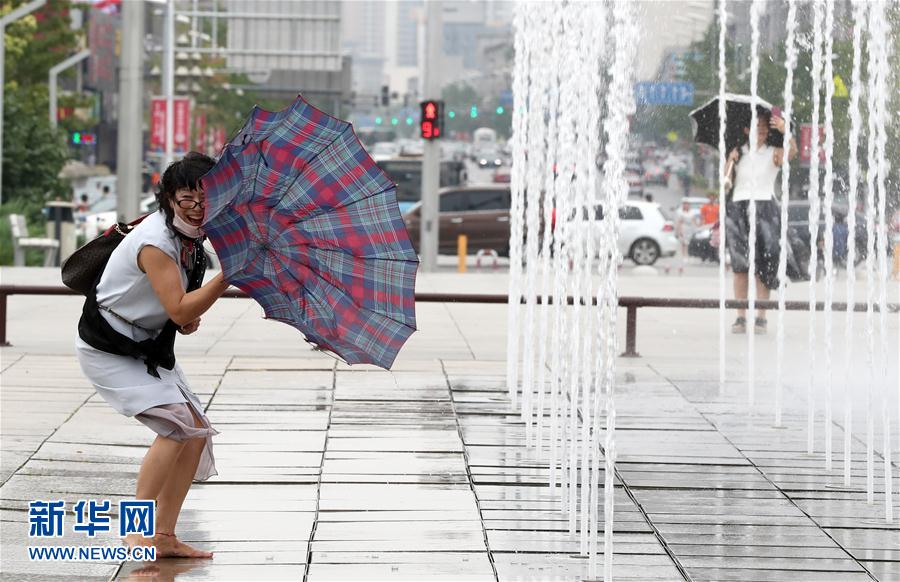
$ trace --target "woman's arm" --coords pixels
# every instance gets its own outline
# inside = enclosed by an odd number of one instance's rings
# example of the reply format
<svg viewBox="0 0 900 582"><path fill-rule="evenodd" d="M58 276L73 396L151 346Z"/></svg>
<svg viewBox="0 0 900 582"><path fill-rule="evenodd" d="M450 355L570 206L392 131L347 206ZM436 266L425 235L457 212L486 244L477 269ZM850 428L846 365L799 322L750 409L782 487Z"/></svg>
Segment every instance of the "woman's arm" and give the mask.
<svg viewBox="0 0 900 582"><path fill-rule="evenodd" d="M147 245L141 250L138 257L138 265L146 273L155 292L171 320L179 326L184 326L194 321L207 311L229 286L221 272L200 288L186 294L182 288L180 268L174 260L157 247Z"/></svg>
<svg viewBox="0 0 900 582"><path fill-rule="evenodd" d="M776 148L773 154L773 162L777 168L783 166L784 156L784 152L783 148ZM788 155L790 160L792 160L796 157L797 151L795 140L791 137L789 144L789 151Z"/></svg>
<svg viewBox="0 0 900 582"><path fill-rule="evenodd" d="M735 165L737 164L739 157L739 149L734 147L728 156L725 171L723 178L725 189L728 190L733 186L733 177Z"/></svg>
<svg viewBox="0 0 900 582"><path fill-rule="evenodd" d="M779 131L784 135L786 128L786 124L784 118L773 116L770 122L770 127ZM781 167L783 163L783 148L776 148L776 149L773 155L773 162L776 167ZM795 140L791 136L789 143L788 159L793 160L796 156L798 152Z"/></svg>

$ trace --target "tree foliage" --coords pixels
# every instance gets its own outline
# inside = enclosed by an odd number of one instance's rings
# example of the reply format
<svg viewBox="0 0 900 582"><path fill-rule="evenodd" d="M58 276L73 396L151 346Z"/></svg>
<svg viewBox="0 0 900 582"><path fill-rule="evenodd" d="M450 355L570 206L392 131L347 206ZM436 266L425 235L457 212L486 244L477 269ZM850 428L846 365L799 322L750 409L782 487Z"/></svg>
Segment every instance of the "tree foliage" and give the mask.
<svg viewBox="0 0 900 582"><path fill-rule="evenodd" d="M39 208L48 199L65 194L65 184L57 176L68 158L64 134L51 126L48 117L49 102L47 82L50 68L75 51L79 41L78 34L69 28L68 3L63 0L48 0L47 4L36 12L9 25L4 40L6 50L3 124L3 201L19 202L29 208ZM5 14L22 4L25 0L3 0L0 11Z"/></svg>
<svg viewBox="0 0 900 582"><path fill-rule="evenodd" d="M65 195L66 186L57 176L68 158L68 154L63 133L53 129L46 114L49 106L46 88L37 86L12 87L7 87L4 112L4 166L3 170L4 202L18 200L40 207L46 200Z"/></svg>

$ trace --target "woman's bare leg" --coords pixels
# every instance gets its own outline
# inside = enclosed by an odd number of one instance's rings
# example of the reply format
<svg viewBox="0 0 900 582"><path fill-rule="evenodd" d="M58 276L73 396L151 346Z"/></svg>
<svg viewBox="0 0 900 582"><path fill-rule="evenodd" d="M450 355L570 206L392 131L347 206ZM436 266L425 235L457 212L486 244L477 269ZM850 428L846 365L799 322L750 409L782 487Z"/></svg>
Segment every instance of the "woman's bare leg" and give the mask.
<svg viewBox="0 0 900 582"><path fill-rule="evenodd" d="M749 279L747 273L736 273L734 275L734 287L735 299L740 300L747 300L748 296ZM739 317L746 317L746 309L741 308L737 310Z"/></svg>
<svg viewBox="0 0 900 582"><path fill-rule="evenodd" d="M145 456L138 475L135 498L142 500L152 500L156 501L171 473L185 445L180 442L161 436L157 436ZM158 544L160 536L146 538L139 534L130 534L125 537L126 543L131 546L137 545L148 546Z"/></svg>
<svg viewBox="0 0 900 582"><path fill-rule="evenodd" d="M144 458L138 475L136 491L136 498L144 500L156 500L170 474L185 444L183 443L163 437L157 436Z"/></svg>
<svg viewBox="0 0 900 582"><path fill-rule="evenodd" d="M769 300L770 296L770 290L762 281L759 276L756 277L757 285L757 299L762 301L765 300ZM766 318L766 309L759 309L757 317L762 319Z"/></svg>
<svg viewBox="0 0 900 582"><path fill-rule="evenodd" d="M190 488L206 443L205 438L187 440L175 464L158 497L157 510L157 531L174 534L175 527L185 498ZM176 554L188 557L211 558L213 553L197 550L173 538ZM195 427L203 427L202 423L195 413L191 410Z"/></svg>
<svg viewBox="0 0 900 582"><path fill-rule="evenodd" d="M184 500L189 489L205 445L205 438L193 439L182 443L162 437L157 437L146 456L139 475L136 499L155 499L157 503L156 528L158 534L152 538L144 538L139 535L126 535L126 542L130 545L156 545L158 557L180 557L211 558L213 553L196 550L174 538L174 529ZM203 424L192 412L195 426L199 428ZM175 450L175 458L170 461L168 456Z"/></svg>
<svg viewBox="0 0 900 582"><path fill-rule="evenodd" d="M205 444L205 439L193 439L186 442L178 460L163 487L157 499L157 530L169 533L173 533L185 498L189 490Z"/></svg>
<svg viewBox="0 0 900 582"><path fill-rule="evenodd" d="M159 532L173 533L185 498L189 490L205 444L205 439L193 439L188 441L179 458L173 471L159 496L157 514L157 527ZM173 537L169 540L174 543L171 555L198 558L211 558L213 553L196 549Z"/></svg>

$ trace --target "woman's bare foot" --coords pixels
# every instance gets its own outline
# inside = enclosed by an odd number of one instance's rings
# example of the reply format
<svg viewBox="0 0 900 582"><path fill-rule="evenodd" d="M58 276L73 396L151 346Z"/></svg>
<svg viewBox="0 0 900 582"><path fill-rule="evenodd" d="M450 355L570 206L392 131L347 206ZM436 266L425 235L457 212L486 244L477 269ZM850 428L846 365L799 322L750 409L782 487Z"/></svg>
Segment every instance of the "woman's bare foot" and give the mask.
<svg viewBox="0 0 900 582"><path fill-rule="evenodd" d="M136 545L145 546L156 546L156 558L172 558L176 557L191 558L213 558L213 553L196 549L180 541L174 535L161 533L157 533L153 538L145 538L139 535L129 535L125 537L125 542L130 548Z"/></svg>

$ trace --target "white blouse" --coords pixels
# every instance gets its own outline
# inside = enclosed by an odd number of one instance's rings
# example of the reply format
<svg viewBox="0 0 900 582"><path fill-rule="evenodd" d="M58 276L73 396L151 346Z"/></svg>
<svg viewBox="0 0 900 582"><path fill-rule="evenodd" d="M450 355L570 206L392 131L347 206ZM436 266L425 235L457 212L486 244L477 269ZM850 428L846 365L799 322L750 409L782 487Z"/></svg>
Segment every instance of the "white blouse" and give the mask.
<svg viewBox="0 0 900 582"><path fill-rule="evenodd" d="M749 146L743 146L742 155L735 168L735 184L733 196L733 201L744 201L749 200L764 201L774 199L775 191L775 181L780 170L773 160L776 149L772 146L763 144L754 152L750 152Z"/></svg>
<svg viewBox="0 0 900 582"><path fill-rule="evenodd" d="M97 289L98 304L114 311L134 324L130 324L102 309L101 313L114 329L138 342L158 335L168 318L164 308L150 285L148 277L137 265L137 256L145 245L155 246L171 257L180 265L181 242L166 226L164 213L158 211L145 219L129 233L112 254ZM158 366L159 379L148 374L144 362L135 358L108 353L95 349L76 336L75 347L81 368L102 398L121 414L132 416L155 406L191 401L196 410L203 410L198 397L191 391L186 377L178 363L171 371ZM183 289L187 287L187 277L181 268Z"/></svg>
<svg viewBox="0 0 900 582"><path fill-rule="evenodd" d="M160 210L145 219L128 234L112 254L97 288L97 302L103 316L115 330L138 341L154 337L159 333L168 319L168 315L152 287L146 274L139 269L137 258L144 246L150 245L160 249L177 263L182 276L182 288L186 289L188 280L185 272L180 266L180 256L182 245L179 237L173 235L165 222L165 216ZM112 310L119 318L106 311ZM125 320L135 325L130 325Z"/></svg>

